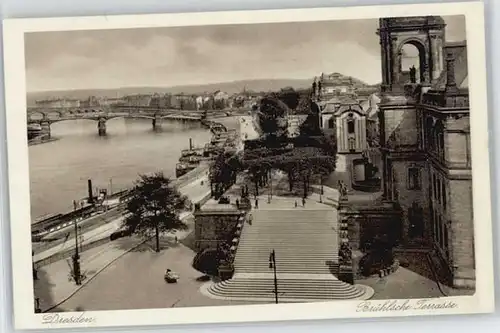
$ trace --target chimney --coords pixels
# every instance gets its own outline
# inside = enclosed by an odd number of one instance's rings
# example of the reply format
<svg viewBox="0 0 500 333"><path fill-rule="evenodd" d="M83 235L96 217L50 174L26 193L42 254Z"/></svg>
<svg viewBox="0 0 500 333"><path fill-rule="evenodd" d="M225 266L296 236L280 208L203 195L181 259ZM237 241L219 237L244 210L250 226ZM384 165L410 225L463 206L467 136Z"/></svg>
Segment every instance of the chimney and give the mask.
<svg viewBox="0 0 500 333"><path fill-rule="evenodd" d="M447 50L446 63L446 72L447 78L445 91L448 92L454 93L458 91L457 84L456 86L455 71L455 57L452 51L451 50Z"/></svg>
<svg viewBox="0 0 500 333"><path fill-rule="evenodd" d="M88 202L89 204L93 204L94 203L94 199L92 191L92 180L90 179L88 179Z"/></svg>

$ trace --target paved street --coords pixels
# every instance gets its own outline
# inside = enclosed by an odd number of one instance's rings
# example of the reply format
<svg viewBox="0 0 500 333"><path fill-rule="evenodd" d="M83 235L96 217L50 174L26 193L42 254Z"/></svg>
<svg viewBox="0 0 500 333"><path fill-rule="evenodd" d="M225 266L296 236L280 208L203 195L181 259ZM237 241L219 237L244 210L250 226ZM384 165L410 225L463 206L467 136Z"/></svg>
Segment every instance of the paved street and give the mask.
<svg viewBox="0 0 500 333"><path fill-rule="evenodd" d="M195 253L183 244L179 244L159 253L152 252L149 247L141 247L125 255L111 265L70 299L59 306L59 310L70 311L75 309L90 310L106 310L164 308L178 306L197 306L243 304L210 299L199 292L199 288L205 283L195 280L203 274L190 267ZM167 267L180 274L180 280L175 284L169 284L164 281L163 276Z"/></svg>

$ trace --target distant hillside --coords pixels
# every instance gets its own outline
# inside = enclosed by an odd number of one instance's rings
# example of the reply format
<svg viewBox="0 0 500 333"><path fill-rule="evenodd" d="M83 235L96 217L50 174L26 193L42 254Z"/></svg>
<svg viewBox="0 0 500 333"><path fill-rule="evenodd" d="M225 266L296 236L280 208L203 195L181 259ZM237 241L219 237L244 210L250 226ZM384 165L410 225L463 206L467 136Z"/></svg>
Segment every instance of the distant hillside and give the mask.
<svg viewBox="0 0 500 333"><path fill-rule="evenodd" d="M90 96L103 97L118 97L135 94L170 93L201 94L205 92L212 92L219 90L232 94L240 92L244 89L257 92L266 91L275 91L285 87L291 87L295 89L302 89L311 87L314 78L308 79L268 79L246 80L198 85L190 85L167 87L132 87L108 89L92 89L72 90L33 92L27 94L27 104L30 106L34 105L36 100L41 100L56 97L63 97L83 100ZM354 78L354 84L362 86L366 86L366 84Z"/></svg>

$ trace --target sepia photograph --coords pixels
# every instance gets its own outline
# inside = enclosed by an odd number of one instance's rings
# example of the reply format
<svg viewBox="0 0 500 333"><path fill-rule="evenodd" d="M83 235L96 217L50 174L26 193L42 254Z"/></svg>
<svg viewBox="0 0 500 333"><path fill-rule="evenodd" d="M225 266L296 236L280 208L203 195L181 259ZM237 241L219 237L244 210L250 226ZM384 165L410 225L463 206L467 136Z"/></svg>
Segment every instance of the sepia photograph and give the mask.
<svg viewBox="0 0 500 333"><path fill-rule="evenodd" d="M186 18L185 24L166 26L129 26L83 29L80 19L72 29L25 29L9 47L21 50L23 67L15 79L24 90L7 91L7 123L11 201L11 219L14 284L26 286L19 297L14 291L14 303L29 305L39 327L66 327L85 324L96 325L97 312L181 308L214 308L223 318L226 307L255 306L283 304L318 303L335 306L350 305L354 312L428 311L435 310L466 311L456 299L474 299L481 283L493 293L490 252L478 266L477 239L490 251L488 156L481 155L481 126L487 123L487 108L482 95L472 97L469 80L477 65L484 72L484 51L470 44L468 28L475 18L460 13L406 9L404 15L389 15L380 7L376 15L337 19L305 19L279 22L240 22L236 21L194 25ZM470 79L480 90L487 81L480 75ZM17 252L30 245L31 261ZM13 154L24 156L25 164L14 164ZM474 120L480 129L471 129L473 114L484 119ZM476 185L487 191L476 198ZM479 112L469 101L479 99ZM484 224L479 234L477 224Z"/></svg>

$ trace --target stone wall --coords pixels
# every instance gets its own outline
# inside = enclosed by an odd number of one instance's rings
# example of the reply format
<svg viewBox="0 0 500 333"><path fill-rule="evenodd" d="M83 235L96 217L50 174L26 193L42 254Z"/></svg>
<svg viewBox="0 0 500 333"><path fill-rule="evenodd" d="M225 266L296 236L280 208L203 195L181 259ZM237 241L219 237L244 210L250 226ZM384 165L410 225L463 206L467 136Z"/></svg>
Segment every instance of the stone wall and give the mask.
<svg viewBox="0 0 500 333"><path fill-rule="evenodd" d="M218 245L230 243L234 235L234 232L239 218L242 214L237 208L231 205L208 205L194 212L195 220L195 247L198 252L208 248L217 249Z"/></svg>
<svg viewBox="0 0 500 333"><path fill-rule="evenodd" d="M453 195L453 199L449 204L449 214L451 230L450 229L451 256L451 260L453 279L453 284L457 287L466 287L473 288L475 285L475 269L474 232L472 202L472 184L470 180L450 180L449 185L450 191Z"/></svg>

